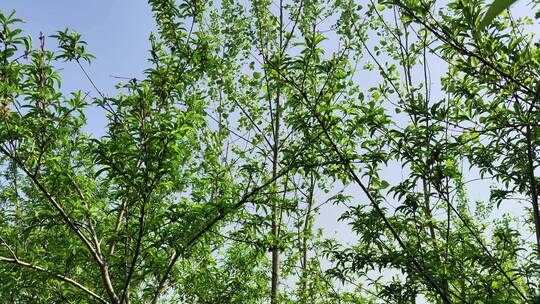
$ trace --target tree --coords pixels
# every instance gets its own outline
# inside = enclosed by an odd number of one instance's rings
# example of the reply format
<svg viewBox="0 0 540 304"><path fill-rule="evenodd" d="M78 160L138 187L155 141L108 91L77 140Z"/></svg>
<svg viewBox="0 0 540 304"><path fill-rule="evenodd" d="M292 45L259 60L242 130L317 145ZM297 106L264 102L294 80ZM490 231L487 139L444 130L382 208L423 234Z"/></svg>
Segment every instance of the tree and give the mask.
<svg viewBox="0 0 540 304"><path fill-rule="evenodd" d="M260 1L196 2L149 0L158 28L149 39L149 67L144 78L118 83L116 96L106 96L94 85L94 93L60 91L60 77L53 64L65 60L80 67L82 76L95 84L85 68L93 60L81 35L68 29L49 37L40 36L36 49L18 27L14 13L2 14L0 89L0 163L3 169L0 189L0 299L15 303L69 302L86 303L388 303L522 303L538 299L538 239L533 246L526 238L527 228L539 235L537 163L537 49L530 35L523 31L527 20L504 15L478 30L485 11L483 1L451 1L442 8L434 1ZM343 208L340 220L348 223L357 240L349 245L324 235L324 208ZM104 136L95 139L82 131L88 107L101 107L108 117ZM516 203L527 200L531 219L523 221L497 210L501 204ZM491 181L491 192L485 201L473 201L468 185L478 179ZM44 43L54 38L59 48L50 52ZM432 84L437 76L441 86Z"/></svg>

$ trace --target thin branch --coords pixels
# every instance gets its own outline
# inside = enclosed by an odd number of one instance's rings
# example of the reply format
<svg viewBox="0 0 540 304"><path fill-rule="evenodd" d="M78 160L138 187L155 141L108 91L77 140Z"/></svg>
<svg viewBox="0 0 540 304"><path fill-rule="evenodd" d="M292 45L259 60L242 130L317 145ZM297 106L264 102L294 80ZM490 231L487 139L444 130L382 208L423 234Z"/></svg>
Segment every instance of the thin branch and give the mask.
<svg viewBox="0 0 540 304"><path fill-rule="evenodd" d="M80 283L66 276L59 274L53 272L49 270L39 266L26 262L20 260L16 258L11 258L0 256L0 261L3 262L11 263L18 266L28 268L40 272L46 273L53 276L56 279L68 283L87 294L101 303L108 304L108 302L91 290Z"/></svg>

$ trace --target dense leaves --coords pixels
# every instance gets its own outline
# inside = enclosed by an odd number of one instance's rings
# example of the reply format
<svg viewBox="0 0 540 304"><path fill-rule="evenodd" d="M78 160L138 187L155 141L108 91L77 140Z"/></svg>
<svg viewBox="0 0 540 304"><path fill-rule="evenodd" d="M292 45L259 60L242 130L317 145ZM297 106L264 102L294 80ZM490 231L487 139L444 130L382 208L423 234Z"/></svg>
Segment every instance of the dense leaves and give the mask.
<svg viewBox="0 0 540 304"><path fill-rule="evenodd" d="M143 79L134 78L118 84L115 96L105 96L85 68L94 58L80 33L67 29L33 42L19 28L21 21L12 13L0 12L0 300L5 303L536 303L539 294L540 214L538 203L539 52L528 18L514 18L509 10L485 23L487 8L483 1L367 1L187 1L149 1L158 29L149 38L149 66ZM76 64L95 92L64 92L57 63ZM100 107L108 122L101 138L84 133L87 110ZM330 234L339 225L339 236Z"/></svg>

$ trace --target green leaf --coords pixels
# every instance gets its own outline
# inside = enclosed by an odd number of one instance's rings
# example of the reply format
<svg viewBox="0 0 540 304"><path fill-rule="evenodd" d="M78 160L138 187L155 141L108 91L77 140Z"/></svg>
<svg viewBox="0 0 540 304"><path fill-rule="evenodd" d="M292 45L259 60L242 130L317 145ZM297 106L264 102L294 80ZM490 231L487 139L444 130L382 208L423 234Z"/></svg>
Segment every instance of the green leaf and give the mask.
<svg viewBox="0 0 540 304"><path fill-rule="evenodd" d="M517 0L495 0L490 6L487 11L482 20L479 26L479 30L482 30L494 20L500 13L506 9L507 9Z"/></svg>

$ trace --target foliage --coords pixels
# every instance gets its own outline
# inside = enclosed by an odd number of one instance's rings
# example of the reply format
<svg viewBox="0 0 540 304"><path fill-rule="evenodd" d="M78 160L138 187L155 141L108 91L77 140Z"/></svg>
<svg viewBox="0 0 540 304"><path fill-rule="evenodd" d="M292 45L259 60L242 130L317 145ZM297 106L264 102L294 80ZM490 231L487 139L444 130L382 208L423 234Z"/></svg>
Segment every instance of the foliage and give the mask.
<svg viewBox="0 0 540 304"><path fill-rule="evenodd" d="M439 2L433 0L381 1L326 0L322 1L199 1L149 0L158 30L149 37L149 63L144 78L118 83L115 96L104 96L85 68L94 59L80 33L67 29L49 37L40 36L36 46L24 35L14 14L0 14L0 167L0 300L10 303L460 303L535 303L539 293L540 213L538 205L538 88L539 53L532 34L524 30L530 20L504 14L495 19L482 0ZM59 61L77 65L95 92L62 92ZM87 109L100 108L108 120L102 137L85 134ZM350 236L348 241L328 235L334 224L346 223L340 234ZM56 41L56 51L44 47L48 40Z"/></svg>
<svg viewBox="0 0 540 304"><path fill-rule="evenodd" d="M484 28L490 23L501 13L505 10L509 8L516 0L509 0L511 1L503 0L495 0L489 7L489 8L486 12L479 26L480 30Z"/></svg>

